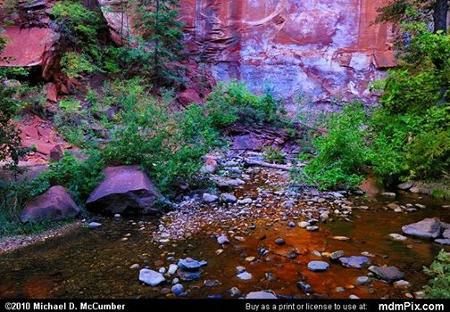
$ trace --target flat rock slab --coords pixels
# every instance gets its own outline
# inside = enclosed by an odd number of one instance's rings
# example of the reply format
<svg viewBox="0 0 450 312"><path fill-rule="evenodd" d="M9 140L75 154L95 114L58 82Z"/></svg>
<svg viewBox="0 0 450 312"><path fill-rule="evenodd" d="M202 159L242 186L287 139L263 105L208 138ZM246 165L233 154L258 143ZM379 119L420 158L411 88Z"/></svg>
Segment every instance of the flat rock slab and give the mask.
<svg viewBox="0 0 450 312"><path fill-rule="evenodd" d="M329 266L330 265L326 262L322 261L310 261L308 264L308 268L310 271L317 272L322 272L328 270Z"/></svg>
<svg viewBox="0 0 450 312"><path fill-rule="evenodd" d="M251 292L246 295L246 299L277 299L276 295L271 292L267 291L258 291L254 292Z"/></svg>
<svg viewBox="0 0 450 312"><path fill-rule="evenodd" d="M379 278L388 282L393 282L397 280L400 280L404 278L404 273L400 271L397 267L393 266L385 266L381 267L377 266L371 266L370 268L369 266L369 271L373 273Z"/></svg>
<svg viewBox="0 0 450 312"><path fill-rule="evenodd" d="M437 218L426 218L418 222L403 226L402 230L405 234L421 238L429 238L434 239L440 236L441 232L441 221Z"/></svg>
<svg viewBox="0 0 450 312"><path fill-rule="evenodd" d="M80 213L80 209L73 200L67 190L61 186L53 186L43 194L36 197L27 203L21 214L20 218L22 222L46 220L61 220L67 218L76 216Z"/></svg>
<svg viewBox="0 0 450 312"><path fill-rule="evenodd" d="M145 173L136 166L119 166L117 167L109 167L104 170L104 179L90 195L86 203L87 207L92 210L108 212L113 214L120 213L137 213L146 214L155 213L160 210L155 206L162 196Z"/></svg>
<svg viewBox="0 0 450 312"><path fill-rule="evenodd" d="M364 256L351 256L349 257L343 257L339 258L339 260L344 267L361 269L362 268L368 265L370 262L369 258Z"/></svg>

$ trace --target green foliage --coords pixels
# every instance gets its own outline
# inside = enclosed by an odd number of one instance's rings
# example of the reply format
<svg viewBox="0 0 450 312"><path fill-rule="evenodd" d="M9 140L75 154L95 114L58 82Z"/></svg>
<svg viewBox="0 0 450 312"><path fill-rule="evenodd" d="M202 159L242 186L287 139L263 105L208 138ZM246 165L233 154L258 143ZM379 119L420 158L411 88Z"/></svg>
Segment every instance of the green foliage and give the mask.
<svg viewBox="0 0 450 312"><path fill-rule="evenodd" d="M197 106L192 106L181 112L174 114L169 113L167 104L158 100L147 93L139 80L134 80L127 83L126 93L122 94L120 100L124 108L117 118L121 126L114 127L112 131L111 140L102 151L102 156L107 164L141 164L163 192L167 192L179 182L194 183L195 177L202 164L201 157L213 147L219 143L218 132L214 129L201 108Z"/></svg>
<svg viewBox="0 0 450 312"><path fill-rule="evenodd" d="M74 78L78 78L84 73L91 73L95 72L97 68L91 63L85 55L79 53L73 52L66 52L63 56L61 60L62 71L69 77Z"/></svg>
<svg viewBox="0 0 450 312"><path fill-rule="evenodd" d="M75 0L65 0L56 3L53 7L51 12L51 16L56 23L58 31L61 36L61 47L64 52L61 59L62 71L72 78L80 78L83 74L87 74L102 70L111 71L114 69L114 64L101 40L102 34L107 31L99 9L89 9L84 6L82 2Z"/></svg>
<svg viewBox="0 0 450 312"><path fill-rule="evenodd" d="M375 113L372 119L374 159L373 164L375 172L385 180L420 178L438 178L449 170L450 141L450 103L449 99L450 81L450 35L439 33L431 33L424 29L415 27L419 29L407 47L402 52L400 67L389 72L389 76L381 85L383 94L380 100L382 108Z"/></svg>
<svg viewBox="0 0 450 312"><path fill-rule="evenodd" d="M50 163L49 169L29 183L38 191L33 191L32 195L37 195L51 186L56 185L61 185L67 188L78 202L82 203L93 189L98 185L102 177L101 171L104 167L104 163L98 151L93 150L89 150L86 160L80 160L76 158L71 153L66 153L62 159L56 162Z"/></svg>
<svg viewBox="0 0 450 312"><path fill-rule="evenodd" d="M97 34L100 28L100 16L97 12L90 10L83 6L83 4L74 0L65 0L56 3L52 8L51 15L59 26L62 39L67 46L71 44L77 47L82 47L82 49L88 49L95 45L97 40Z"/></svg>
<svg viewBox="0 0 450 312"><path fill-rule="evenodd" d="M267 91L264 95L258 96L250 92L244 84L239 82L234 81L227 84L219 83L208 97L206 105L206 111L214 126L218 128L225 128L237 122L253 125L257 124L261 125L265 123L273 123L271 124L281 123L281 114L278 103L270 92Z"/></svg>
<svg viewBox="0 0 450 312"><path fill-rule="evenodd" d="M285 163L285 154L277 148L272 146L268 146L264 148L264 158L267 162L281 164Z"/></svg>
<svg viewBox="0 0 450 312"><path fill-rule="evenodd" d="M413 38L409 45L403 52L400 67L390 71L389 75L384 84L384 92L380 100L383 107L396 114L414 111L418 113L422 110L431 107L438 103L442 103L449 102L450 76L450 35L446 35L441 33L433 33L423 30Z"/></svg>
<svg viewBox="0 0 450 312"><path fill-rule="evenodd" d="M367 131L365 128L366 116L362 105L358 103L354 103L345 107L342 113L333 115L327 120L327 131L326 135L314 139L313 144L316 150L317 156L310 161L302 171L293 173L295 180L317 186L321 189L325 189L341 187L347 188L357 186L362 180L367 170L367 164L371 154L369 149L366 144Z"/></svg>
<svg viewBox="0 0 450 312"><path fill-rule="evenodd" d="M426 298L431 299L450 299L450 253L445 251L446 250L441 250L437 256L434 262L428 268L424 268L424 271L431 279L428 284L425 288L425 292Z"/></svg>
<svg viewBox="0 0 450 312"><path fill-rule="evenodd" d="M177 8L178 4L178 0L140 0L137 11L139 18L136 19L135 26L142 35L137 41L140 44L130 49L125 51L124 57L133 64L145 65L148 77L155 86L170 85L176 82L180 82L178 70L175 65L174 62L179 60L180 54L182 47L181 41L183 34L182 30L183 24L179 21Z"/></svg>

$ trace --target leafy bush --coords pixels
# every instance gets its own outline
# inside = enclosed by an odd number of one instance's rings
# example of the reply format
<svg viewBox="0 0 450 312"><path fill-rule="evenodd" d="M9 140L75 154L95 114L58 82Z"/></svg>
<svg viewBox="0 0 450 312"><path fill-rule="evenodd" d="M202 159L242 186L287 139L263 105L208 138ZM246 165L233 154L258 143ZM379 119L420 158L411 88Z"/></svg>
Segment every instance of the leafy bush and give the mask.
<svg viewBox="0 0 450 312"><path fill-rule="evenodd" d="M358 103L354 103L345 107L342 113L332 115L327 122L327 134L313 140L313 145L316 150L317 156L311 160L301 172L294 173L294 179L299 181L318 186L320 189L324 189L340 187L353 187L358 185L362 180L367 170L367 164L371 154L366 144L367 131L365 128L366 116L362 105Z"/></svg>
<svg viewBox="0 0 450 312"><path fill-rule="evenodd" d="M74 0L65 0L56 3L52 8L51 15L59 26L62 37L63 43L68 46L72 45L76 47L80 47L84 50L88 49L93 51L97 50L94 47L97 41L97 35L101 26L100 21L101 21L100 16L97 12L84 7L82 3Z"/></svg>
<svg viewBox="0 0 450 312"><path fill-rule="evenodd" d="M269 146L264 148L264 158L267 162L281 164L285 163L285 154L277 148L276 148L272 146Z"/></svg>
<svg viewBox="0 0 450 312"><path fill-rule="evenodd" d="M117 116L118 125L113 128L110 141L101 152L103 158L107 164L141 164L163 192L167 192L179 182L195 182L195 177L202 164L201 157L219 143L218 133L204 113L201 107L194 105L181 112L175 113L170 113L166 103L151 96L144 89L140 80L132 80L125 85L127 90L118 98L122 104L123 109Z"/></svg>
<svg viewBox="0 0 450 312"><path fill-rule="evenodd" d="M79 160L69 153L65 153L64 157L59 161L50 163L48 170L40 175L34 180L29 183L34 186L37 191L31 192L34 197L43 191L54 185L61 185L67 188L78 202L83 202L89 194L97 185L102 177L101 172L104 167L104 163L98 151L93 150L89 150L87 160Z"/></svg>
<svg viewBox="0 0 450 312"><path fill-rule="evenodd" d="M445 251L446 250L441 250L437 256L434 262L428 268L424 268L425 273L432 278L429 282L425 289L425 294L427 298L432 299L450 299L450 253Z"/></svg>
<svg viewBox="0 0 450 312"><path fill-rule="evenodd" d="M91 63L85 55L79 53L73 52L66 52L63 56L61 60L62 71L69 77L74 78L78 78L84 73L91 73L95 72L97 68Z"/></svg>
<svg viewBox="0 0 450 312"><path fill-rule="evenodd" d="M220 83L208 97L206 105L206 111L214 126L218 128L224 128L238 121L247 124L251 124L276 123L281 121L280 108L278 103L270 92L266 92L263 96L258 96L250 92L244 84L239 82L234 81L227 84Z"/></svg>

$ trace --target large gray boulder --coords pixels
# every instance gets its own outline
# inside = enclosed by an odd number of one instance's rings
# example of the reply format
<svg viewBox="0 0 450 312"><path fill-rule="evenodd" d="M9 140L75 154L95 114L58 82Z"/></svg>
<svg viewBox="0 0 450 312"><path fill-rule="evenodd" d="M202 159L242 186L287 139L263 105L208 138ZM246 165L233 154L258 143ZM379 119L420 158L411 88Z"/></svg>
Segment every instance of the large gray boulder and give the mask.
<svg viewBox="0 0 450 312"><path fill-rule="evenodd" d="M161 195L145 173L136 166L118 166L116 167L109 167L104 170L104 174L105 178L90 195L86 203L88 209L107 212L114 214L119 213L137 213L144 214L157 213L159 209L156 204L162 199Z"/></svg>
<svg viewBox="0 0 450 312"><path fill-rule="evenodd" d="M76 216L80 213L80 209L73 200L67 190L61 186L53 186L43 194L36 197L27 203L21 214L20 218L22 222L29 222L45 220L59 220Z"/></svg>
<svg viewBox="0 0 450 312"><path fill-rule="evenodd" d="M415 223L403 226L402 230L405 234L421 238L430 238L434 239L440 236L442 228L441 227L441 221L437 218L427 218Z"/></svg>

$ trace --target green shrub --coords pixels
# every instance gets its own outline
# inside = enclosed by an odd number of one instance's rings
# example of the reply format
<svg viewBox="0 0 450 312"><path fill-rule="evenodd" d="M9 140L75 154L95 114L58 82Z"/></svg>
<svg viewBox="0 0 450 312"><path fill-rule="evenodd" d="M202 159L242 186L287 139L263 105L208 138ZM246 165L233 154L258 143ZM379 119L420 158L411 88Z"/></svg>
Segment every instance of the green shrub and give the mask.
<svg viewBox="0 0 450 312"><path fill-rule="evenodd" d="M79 53L73 52L66 52L63 56L61 60L62 71L69 77L74 78L80 78L81 74L92 73L96 71L97 69L88 59L85 55Z"/></svg>
<svg viewBox="0 0 450 312"><path fill-rule="evenodd" d="M364 126L367 121L365 112L362 105L357 103L345 107L342 113L332 115L327 122L327 131L326 135L318 137L313 140L313 144L317 155L308 163L304 169L293 173L295 180L317 186L321 189L338 188L343 187L345 188L357 186L362 180L367 171L367 166L372 154L366 144L367 131Z"/></svg>
<svg viewBox="0 0 450 312"><path fill-rule="evenodd" d="M208 97L206 105L206 111L214 126L218 128L224 128L230 126L236 122L240 122L246 124L256 124L261 125L265 123L270 123L274 124L281 121L281 114L279 104L275 99L270 92L266 92L263 96L258 96L250 92L244 84L239 82L234 81L227 84L218 84L211 94Z"/></svg>
<svg viewBox="0 0 450 312"><path fill-rule="evenodd" d="M194 105L189 107L185 110L177 113L170 113L166 103L153 97L145 91L140 80L132 80L126 84L126 91L117 99L122 103L123 109L117 116L118 125L113 128L111 135L111 140L102 151L102 156L107 164L140 164L149 174L162 191L167 193L180 182L194 183L196 175L202 164L201 157L213 147L219 144L218 133L204 113L201 107Z"/></svg>
<svg viewBox="0 0 450 312"><path fill-rule="evenodd" d="M92 150L87 150L88 156L86 160L79 160L69 153L65 153L64 157L59 161L50 163L48 170L40 175L34 180L30 182L32 186L36 186L36 191L31 192L34 197L43 191L54 185L61 185L67 188L78 202L81 203L85 200L91 191L95 188L102 178L101 172L104 167L104 163L98 151Z"/></svg>
<svg viewBox="0 0 450 312"><path fill-rule="evenodd" d="M263 149L264 155L263 153L264 158L267 162L281 164L285 163L285 154L277 148L272 146L268 146Z"/></svg>
<svg viewBox="0 0 450 312"><path fill-rule="evenodd" d="M90 49L95 49L94 46L97 41L97 35L101 26L100 21L101 21L99 13L84 7L82 3L74 0L65 0L56 3L52 8L51 15L58 25L60 29L61 36L64 44L82 48L83 50Z"/></svg>
<svg viewBox="0 0 450 312"><path fill-rule="evenodd" d="M450 253L445 251L446 250L441 250L437 256L434 262L427 268L423 268L426 274L431 277L431 279L428 284L425 288L425 292L426 298L433 299L450 299Z"/></svg>

